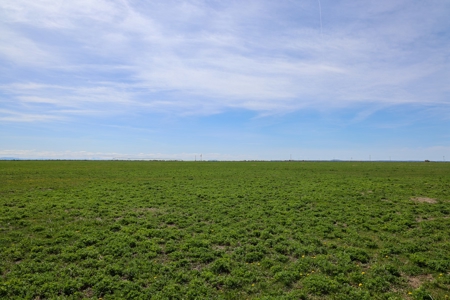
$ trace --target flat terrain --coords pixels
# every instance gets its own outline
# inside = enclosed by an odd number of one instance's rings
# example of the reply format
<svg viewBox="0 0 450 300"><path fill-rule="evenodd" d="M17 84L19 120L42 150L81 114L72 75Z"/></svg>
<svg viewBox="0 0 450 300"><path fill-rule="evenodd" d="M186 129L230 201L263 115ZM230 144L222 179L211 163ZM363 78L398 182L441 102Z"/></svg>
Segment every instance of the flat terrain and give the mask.
<svg viewBox="0 0 450 300"><path fill-rule="evenodd" d="M132 162L110 161L1 161L0 169L0 298L13 299L126 299L438 299L447 299L450 295L450 163L338 162Z"/></svg>

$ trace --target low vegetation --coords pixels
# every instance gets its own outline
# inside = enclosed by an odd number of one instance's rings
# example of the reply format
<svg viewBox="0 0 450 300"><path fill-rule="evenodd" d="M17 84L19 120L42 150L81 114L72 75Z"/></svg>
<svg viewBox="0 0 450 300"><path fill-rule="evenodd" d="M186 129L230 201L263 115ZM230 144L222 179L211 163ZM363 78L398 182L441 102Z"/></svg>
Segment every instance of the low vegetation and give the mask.
<svg viewBox="0 0 450 300"><path fill-rule="evenodd" d="M450 163L306 162L212 162L0 161L0 298L13 299L299 299L447 299L450 295Z"/></svg>

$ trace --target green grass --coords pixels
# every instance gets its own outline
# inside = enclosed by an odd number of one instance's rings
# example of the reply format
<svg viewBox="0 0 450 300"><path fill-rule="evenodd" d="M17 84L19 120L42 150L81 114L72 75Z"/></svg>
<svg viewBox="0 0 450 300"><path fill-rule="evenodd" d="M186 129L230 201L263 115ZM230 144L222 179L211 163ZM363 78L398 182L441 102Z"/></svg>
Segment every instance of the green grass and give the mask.
<svg viewBox="0 0 450 300"><path fill-rule="evenodd" d="M450 163L306 162L200 162L0 161L0 298L11 299L126 299L428 299L445 299L450 296ZM415 197L432 198L435 203L412 201Z"/></svg>

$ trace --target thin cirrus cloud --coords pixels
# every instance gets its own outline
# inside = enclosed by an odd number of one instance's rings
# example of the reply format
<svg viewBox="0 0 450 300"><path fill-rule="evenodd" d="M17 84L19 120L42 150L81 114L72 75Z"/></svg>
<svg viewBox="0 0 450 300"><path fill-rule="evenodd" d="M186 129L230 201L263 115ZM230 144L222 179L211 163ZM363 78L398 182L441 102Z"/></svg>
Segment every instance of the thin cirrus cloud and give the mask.
<svg viewBox="0 0 450 300"><path fill-rule="evenodd" d="M447 112L450 101L448 50L450 46L448 13L450 4L444 1L322 1L320 11L317 1L226 1L168 1L153 3L122 0L113 1L99 0L59 2L43 0L6 0L1 3L0 43L1 85L2 101L0 115L2 121L40 121L76 117L80 115L108 115L132 113L213 114L233 109L249 110L261 114L293 112L305 108L320 109L338 109L366 104L373 107L410 104L416 105L443 106Z"/></svg>

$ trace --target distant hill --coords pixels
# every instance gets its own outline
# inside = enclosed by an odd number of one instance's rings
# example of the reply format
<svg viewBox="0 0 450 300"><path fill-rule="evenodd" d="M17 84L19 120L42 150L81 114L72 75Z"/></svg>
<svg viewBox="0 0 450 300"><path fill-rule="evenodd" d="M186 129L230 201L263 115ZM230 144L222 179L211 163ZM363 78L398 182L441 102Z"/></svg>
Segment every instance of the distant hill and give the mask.
<svg viewBox="0 0 450 300"><path fill-rule="evenodd" d="M19 158L9 157L0 157L0 160L21 160Z"/></svg>

